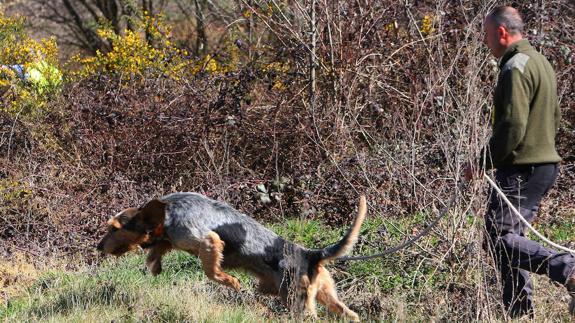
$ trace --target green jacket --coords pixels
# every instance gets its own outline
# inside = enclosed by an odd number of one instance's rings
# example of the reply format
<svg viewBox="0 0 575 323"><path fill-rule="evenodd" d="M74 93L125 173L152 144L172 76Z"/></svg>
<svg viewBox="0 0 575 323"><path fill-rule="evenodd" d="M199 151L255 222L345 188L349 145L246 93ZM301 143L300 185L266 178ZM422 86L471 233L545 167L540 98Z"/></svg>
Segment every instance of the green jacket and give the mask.
<svg viewBox="0 0 575 323"><path fill-rule="evenodd" d="M500 71L496 88L494 94L494 110L492 114L492 136L489 142L485 165L487 169L513 165L559 162L561 159L555 148L555 138L560 120L560 111L557 98L557 89L555 73L547 59L533 48L527 40L520 40L510 46L505 52L500 61Z"/></svg>

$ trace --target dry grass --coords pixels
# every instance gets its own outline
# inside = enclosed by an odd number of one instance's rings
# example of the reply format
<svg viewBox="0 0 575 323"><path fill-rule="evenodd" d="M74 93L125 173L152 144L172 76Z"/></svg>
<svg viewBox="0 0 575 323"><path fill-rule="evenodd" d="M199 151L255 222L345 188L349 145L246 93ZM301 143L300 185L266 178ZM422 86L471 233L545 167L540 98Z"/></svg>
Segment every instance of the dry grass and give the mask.
<svg viewBox="0 0 575 323"><path fill-rule="evenodd" d="M3 298L5 299L20 294L36 280L41 272L34 266L26 256L21 253L17 253L10 260L6 259L0 259L0 290Z"/></svg>

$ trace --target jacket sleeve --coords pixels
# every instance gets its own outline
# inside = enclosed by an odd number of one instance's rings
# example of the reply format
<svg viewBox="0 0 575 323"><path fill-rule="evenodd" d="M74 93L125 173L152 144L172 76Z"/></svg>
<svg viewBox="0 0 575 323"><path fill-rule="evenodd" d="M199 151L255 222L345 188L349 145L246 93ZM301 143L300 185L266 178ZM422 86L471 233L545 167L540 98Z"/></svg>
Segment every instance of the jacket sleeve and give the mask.
<svg viewBox="0 0 575 323"><path fill-rule="evenodd" d="M530 110L530 103L532 95L532 87L531 83L524 73L517 68L513 68L505 71L500 80L501 91L499 91L499 97L494 98L496 112L492 130L492 135L489 142L488 149L485 159L486 168L488 169L502 162L513 158L514 152L522 142L526 131L528 117Z"/></svg>

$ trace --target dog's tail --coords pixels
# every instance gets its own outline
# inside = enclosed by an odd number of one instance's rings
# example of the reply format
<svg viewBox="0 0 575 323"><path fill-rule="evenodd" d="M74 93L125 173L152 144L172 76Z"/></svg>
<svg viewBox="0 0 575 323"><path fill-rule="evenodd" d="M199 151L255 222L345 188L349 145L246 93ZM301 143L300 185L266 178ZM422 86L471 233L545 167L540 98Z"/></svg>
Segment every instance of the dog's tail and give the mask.
<svg viewBox="0 0 575 323"><path fill-rule="evenodd" d="M360 196L358 213L351 227L340 241L330 246L324 248L320 250L320 257L322 262L333 260L344 255L350 251L356 243L359 235L360 228L365 218L367 208L365 195Z"/></svg>

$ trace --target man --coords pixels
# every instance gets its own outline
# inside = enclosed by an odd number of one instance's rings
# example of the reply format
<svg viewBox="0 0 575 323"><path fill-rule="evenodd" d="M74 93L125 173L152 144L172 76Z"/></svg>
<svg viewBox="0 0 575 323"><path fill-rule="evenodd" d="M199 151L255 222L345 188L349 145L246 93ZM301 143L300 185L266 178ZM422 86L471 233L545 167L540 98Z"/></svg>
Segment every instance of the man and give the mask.
<svg viewBox="0 0 575 323"><path fill-rule="evenodd" d="M505 5L492 10L484 20L485 43L495 57L499 59L500 72L494 94L494 107L492 122L492 136L486 149L480 167L466 166L465 176L468 180L478 175L477 168L496 169L496 181L510 200L523 216L530 222L534 219L542 199L553 185L558 174L558 162L561 160L555 148L555 139L560 117L557 96L555 73L546 58L536 51L522 35L523 21L517 10ZM575 315L575 256L568 253L558 253L526 238L526 228L498 195L492 190L485 220L492 254L501 276L504 304L510 317L533 316L532 289L529 272L546 275L551 279L566 286L572 298L569 308L571 315Z"/></svg>
<svg viewBox="0 0 575 323"><path fill-rule="evenodd" d="M6 72L10 73L19 78L23 80L26 80L28 76L24 71L24 69L23 65L18 64L16 65L9 65L11 66L5 65L0 65L0 72Z"/></svg>

